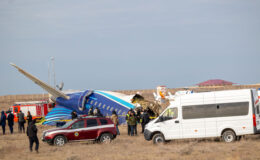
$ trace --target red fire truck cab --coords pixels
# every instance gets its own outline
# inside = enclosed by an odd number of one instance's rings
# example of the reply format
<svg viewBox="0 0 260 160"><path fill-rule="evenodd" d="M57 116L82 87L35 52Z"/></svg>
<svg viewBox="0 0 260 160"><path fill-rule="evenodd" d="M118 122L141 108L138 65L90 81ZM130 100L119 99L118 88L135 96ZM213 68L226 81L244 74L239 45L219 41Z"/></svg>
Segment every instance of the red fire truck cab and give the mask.
<svg viewBox="0 0 260 160"><path fill-rule="evenodd" d="M18 114L21 110L24 114L25 119L29 110L31 114L33 119L40 118L41 118L47 115L48 111L48 109L53 105L45 101L30 101L28 102L17 102L12 106L8 109L14 114L14 121L17 122L18 120L17 114Z"/></svg>

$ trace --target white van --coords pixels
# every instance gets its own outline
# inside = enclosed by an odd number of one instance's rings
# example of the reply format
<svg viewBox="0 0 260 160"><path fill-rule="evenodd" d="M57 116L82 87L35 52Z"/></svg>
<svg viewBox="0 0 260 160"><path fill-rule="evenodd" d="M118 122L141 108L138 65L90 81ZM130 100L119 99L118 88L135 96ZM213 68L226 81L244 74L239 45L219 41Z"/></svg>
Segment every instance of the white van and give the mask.
<svg viewBox="0 0 260 160"><path fill-rule="evenodd" d="M153 140L154 143L159 143L175 139L194 138L221 137L226 142L232 142L241 138L242 135L251 134L256 134L260 132L259 102L257 91L254 89L245 89L241 90L237 90L221 91L196 93L178 96L176 96L174 101L171 101L170 106L165 109L157 118L147 124L144 133L145 140Z"/></svg>

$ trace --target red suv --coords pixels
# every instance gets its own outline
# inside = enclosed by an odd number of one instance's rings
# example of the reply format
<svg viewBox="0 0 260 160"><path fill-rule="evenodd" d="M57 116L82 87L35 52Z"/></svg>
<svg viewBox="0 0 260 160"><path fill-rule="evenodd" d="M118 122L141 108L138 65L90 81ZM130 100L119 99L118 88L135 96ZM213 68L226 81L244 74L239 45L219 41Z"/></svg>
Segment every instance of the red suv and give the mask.
<svg viewBox="0 0 260 160"><path fill-rule="evenodd" d="M110 142L112 139L116 138L117 133L116 128L114 124L111 119L107 118L99 117L85 117L83 118L75 119L66 123L66 124L61 127L44 131L43 134L42 140L47 143L50 144L54 144L58 146L62 146L67 142L72 141L93 140L98 141L102 143L106 142Z"/></svg>

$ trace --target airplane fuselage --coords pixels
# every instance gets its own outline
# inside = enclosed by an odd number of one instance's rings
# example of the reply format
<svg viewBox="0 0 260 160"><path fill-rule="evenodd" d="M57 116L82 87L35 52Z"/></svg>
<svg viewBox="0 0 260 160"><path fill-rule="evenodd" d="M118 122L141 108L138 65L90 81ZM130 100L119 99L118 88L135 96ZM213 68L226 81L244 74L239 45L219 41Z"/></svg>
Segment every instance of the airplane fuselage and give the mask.
<svg viewBox="0 0 260 160"><path fill-rule="evenodd" d="M127 113L130 109L134 109L135 107L134 105L120 97L114 92L101 91L97 90L93 91L87 90L86 91L74 93L72 94L67 94L70 98L69 100L59 97L56 100L56 106L45 118L46 122L43 124L54 124L55 120L66 119L70 119L71 113L72 111L76 111L78 115L87 115L89 110L91 107L96 108L98 108L103 115L104 116L111 116L113 111L115 110L118 115L120 124L125 123L125 117ZM91 93L90 95L86 97L86 96L90 91Z"/></svg>

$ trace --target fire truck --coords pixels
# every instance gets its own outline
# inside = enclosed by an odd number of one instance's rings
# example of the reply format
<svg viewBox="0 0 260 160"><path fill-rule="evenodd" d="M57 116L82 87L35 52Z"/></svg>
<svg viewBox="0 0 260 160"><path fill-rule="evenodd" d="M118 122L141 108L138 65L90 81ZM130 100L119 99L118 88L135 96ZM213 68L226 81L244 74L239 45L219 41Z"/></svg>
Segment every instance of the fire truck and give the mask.
<svg viewBox="0 0 260 160"><path fill-rule="evenodd" d="M52 108L53 104L46 101L30 101L28 102L15 102L15 104L9 108L9 111L13 113L14 115L14 121L17 122L18 122L18 118L17 116L20 111L22 111L24 114L25 120L26 118L29 110L32 116L32 119L40 119L45 116L46 116L49 111L50 108Z"/></svg>

